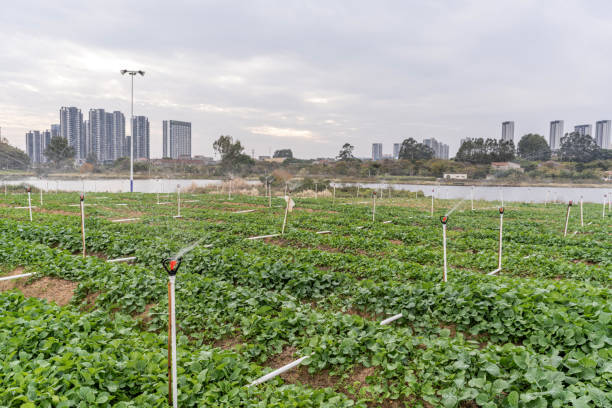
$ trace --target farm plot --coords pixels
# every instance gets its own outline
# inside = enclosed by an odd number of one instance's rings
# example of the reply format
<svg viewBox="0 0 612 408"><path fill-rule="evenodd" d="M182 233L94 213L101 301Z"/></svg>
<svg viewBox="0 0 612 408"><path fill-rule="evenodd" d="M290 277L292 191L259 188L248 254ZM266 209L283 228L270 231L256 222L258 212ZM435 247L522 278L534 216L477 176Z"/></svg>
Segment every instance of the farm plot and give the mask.
<svg viewBox="0 0 612 408"><path fill-rule="evenodd" d="M7 275L19 267L31 274L20 287L42 278L74 282L72 304L62 308L9 292L0 295L7 318L0 322L1 382L0 406L168 406L168 315L167 276L159 261L185 251L176 281L176 315L178 339L178 406L377 407L481 406L485 407L606 406L611 405L612 317L611 302L612 254L609 217L601 217L600 206L584 205L585 225L570 217L568 234L564 237L565 205L508 204L504 214L502 269L494 277L486 274L498 266L499 212L491 203L477 203L475 212L465 202L437 200L434 217L430 215L429 198L398 198L377 200L374 221L371 206L340 195L334 199L296 199L296 208L287 214L285 232L281 234L286 202L280 198L253 197L185 194L178 219L176 197L163 198L173 205L157 205L157 195L92 194L85 197L85 211L84 258L80 208L78 194L46 194L43 207L33 209L33 222L23 204L24 196L9 196L0 208L0 265ZM453 210L447 222L448 282L442 282L442 227L438 217ZM260 385L247 386L264 374L303 357L301 364ZM273 237L251 240L246 238L267 235ZM132 263L107 261L128 258ZM126 223L112 220L138 218Z"/></svg>

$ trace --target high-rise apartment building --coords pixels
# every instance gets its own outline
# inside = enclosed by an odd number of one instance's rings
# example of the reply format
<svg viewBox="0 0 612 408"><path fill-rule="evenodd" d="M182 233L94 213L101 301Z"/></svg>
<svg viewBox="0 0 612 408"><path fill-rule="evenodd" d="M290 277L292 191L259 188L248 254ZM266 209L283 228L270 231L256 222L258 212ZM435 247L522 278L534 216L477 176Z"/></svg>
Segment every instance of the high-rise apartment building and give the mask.
<svg viewBox="0 0 612 408"><path fill-rule="evenodd" d="M373 143L372 146L372 160L380 160L383 158L382 147L382 143Z"/></svg>
<svg viewBox="0 0 612 408"><path fill-rule="evenodd" d="M586 135L593 136L592 129L592 125L588 124L585 124L581 125L576 125L573 130L583 136Z"/></svg>
<svg viewBox="0 0 612 408"><path fill-rule="evenodd" d="M401 144L399 143L394 143L393 146L393 159L397 160L398 158L399 160L399 155L401 147Z"/></svg>
<svg viewBox="0 0 612 408"><path fill-rule="evenodd" d="M50 127L50 131L51 137L61 136L60 135L60 124L51 124Z"/></svg>
<svg viewBox="0 0 612 408"><path fill-rule="evenodd" d="M33 164L38 164L47 162L46 155L45 157L44 152L49 144L51 136L50 130L41 131L43 132L33 130L25 133L26 143L26 152L28 156Z"/></svg>
<svg viewBox="0 0 612 408"><path fill-rule="evenodd" d="M549 146L551 150L555 151L559 149L561 145L561 139L564 135L564 120L555 120L550 122L549 141Z"/></svg>
<svg viewBox="0 0 612 408"><path fill-rule="evenodd" d="M60 110L60 136L67 139L69 146L73 147L75 151L75 158L83 160L86 158L87 153L83 129L83 116L81 110L75 107L62 107Z"/></svg>
<svg viewBox="0 0 612 408"><path fill-rule="evenodd" d="M163 121L163 157L169 157L174 159L185 158L191 158L191 124L192 123L172 120Z"/></svg>
<svg viewBox="0 0 612 408"><path fill-rule="evenodd" d="M108 160L116 160L121 157L124 157L125 129L125 119L124 114L119 111L114 111L111 115L110 136L109 140L110 144Z"/></svg>
<svg viewBox="0 0 612 408"><path fill-rule="evenodd" d="M89 118L87 136L88 139L86 145L87 154L92 154L98 162L104 161L106 157L107 137L107 116L104 109L89 109Z"/></svg>
<svg viewBox="0 0 612 408"><path fill-rule="evenodd" d="M598 146L603 149L610 149L612 145L611 138L611 129L612 121L608 120L601 120L596 122L595 140Z"/></svg>
<svg viewBox="0 0 612 408"><path fill-rule="evenodd" d="M450 159L449 158L449 145L439 142L435 138L423 139L423 144L431 148L434 152L434 158L446 160Z"/></svg>
<svg viewBox="0 0 612 408"><path fill-rule="evenodd" d="M502 135L501 140L504 141L514 141L514 122L512 121L504 121L506 122L502 122Z"/></svg>
<svg viewBox="0 0 612 408"><path fill-rule="evenodd" d="M150 157L150 131L148 118L144 116L135 116L132 120L131 127L132 131L131 132L134 139L134 159L142 158L149 159Z"/></svg>
<svg viewBox="0 0 612 408"><path fill-rule="evenodd" d="M52 135L52 134L50 130L46 130L41 132L41 163L45 163L49 161L48 160L44 153L47 147L49 146Z"/></svg>

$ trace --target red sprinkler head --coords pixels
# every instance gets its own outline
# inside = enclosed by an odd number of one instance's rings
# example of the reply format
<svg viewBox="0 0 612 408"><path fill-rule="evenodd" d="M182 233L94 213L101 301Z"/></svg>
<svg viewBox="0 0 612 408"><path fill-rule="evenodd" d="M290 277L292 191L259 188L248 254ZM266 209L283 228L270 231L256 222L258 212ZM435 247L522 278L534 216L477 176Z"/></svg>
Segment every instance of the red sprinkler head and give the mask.
<svg viewBox="0 0 612 408"><path fill-rule="evenodd" d="M29 193L31 192L31 187L27 187L26 191Z"/></svg>
<svg viewBox="0 0 612 408"><path fill-rule="evenodd" d="M441 223L445 225L447 224L448 218L447 216L441 216L440 219Z"/></svg>
<svg viewBox="0 0 612 408"><path fill-rule="evenodd" d="M84 194L81 194L80 197L80 201L84 201Z"/></svg>
<svg viewBox="0 0 612 408"><path fill-rule="evenodd" d="M376 191L373 191L373 196L376 196L377 195Z"/></svg>
<svg viewBox="0 0 612 408"><path fill-rule="evenodd" d="M175 259L167 258L162 260L162 264L164 268L168 273L171 276L175 276L181 264L182 258Z"/></svg>
<svg viewBox="0 0 612 408"><path fill-rule="evenodd" d="M499 209L499 213L502 214L504 213L504 207L500 207Z"/></svg>
<svg viewBox="0 0 612 408"><path fill-rule="evenodd" d="M568 204L568 206L572 206L572 200L570 200Z"/></svg>

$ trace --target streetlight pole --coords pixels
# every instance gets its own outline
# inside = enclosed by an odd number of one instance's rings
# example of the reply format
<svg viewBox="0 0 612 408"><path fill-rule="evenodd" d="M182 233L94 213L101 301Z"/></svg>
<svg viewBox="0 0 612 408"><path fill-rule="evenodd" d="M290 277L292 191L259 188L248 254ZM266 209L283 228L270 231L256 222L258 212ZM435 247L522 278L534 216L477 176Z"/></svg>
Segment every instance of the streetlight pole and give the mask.
<svg viewBox="0 0 612 408"><path fill-rule="evenodd" d="M131 76L131 116L130 123L132 128L131 132L130 161L130 192L133 192L133 170L134 148L134 144L135 132L133 108L134 102L134 76L138 74L144 76L145 72L141 70L135 71L123 69L119 72L123 75L128 74Z"/></svg>

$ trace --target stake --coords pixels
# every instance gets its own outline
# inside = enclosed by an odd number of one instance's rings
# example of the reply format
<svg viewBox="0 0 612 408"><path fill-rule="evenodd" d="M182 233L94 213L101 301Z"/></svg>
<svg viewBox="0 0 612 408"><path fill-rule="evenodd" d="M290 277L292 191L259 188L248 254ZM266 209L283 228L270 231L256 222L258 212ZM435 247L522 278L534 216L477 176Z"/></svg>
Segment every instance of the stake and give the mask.
<svg viewBox="0 0 612 408"><path fill-rule="evenodd" d="M566 237L567 233L569 219L571 206L572 206L572 201L570 200L568 204L566 216L565 226L564 231L564 237Z"/></svg>
<svg viewBox="0 0 612 408"><path fill-rule="evenodd" d="M315 183L315 199L318 199L318 185L319 184Z"/></svg>
<svg viewBox="0 0 612 408"><path fill-rule="evenodd" d="M434 210L434 189L432 189L431 204L431 215L433 218Z"/></svg>
<svg viewBox="0 0 612 408"><path fill-rule="evenodd" d="M177 185L177 206L178 212L177 216L174 217L176 218L181 218L181 207L180 190L180 185Z"/></svg>
<svg viewBox="0 0 612 408"><path fill-rule="evenodd" d="M604 193L604 196L602 208L602 218L605 218L605 211L606 199L607 197Z"/></svg>
<svg viewBox="0 0 612 408"><path fill-rule="evenodd" d="M271 186L269 182L268 183L268 192L269 192L268 196L269 200L268 199L269 203L269 208L272 208L271 201L271 196L272 198L271 191Z"/></svg>
<svg viewBox="0 0 612 408"><path fill-rule="evenodd" d="M377 194L376 191L373 191L373 200L372 215L372 219L373 223L375 221L376 203L376 198Z"/></svg>
<svg viewBox="0 0 612 408"><path fill-rule="evenodd" d="M42 208L43 204L43 191L41 186L40 191L40 205Z"/></svg>
<svg viewBox="0 0 612 408"><path fill-rule="evenodd" d="M286 206L283 223L282 228L281 235L284 235L285 228L287 220L288 213L291 200L290 195L284 197L286 197Z"/></svg>
<svg viewBox="0 0 612 408"><path fill-rule="evenodd" d="M500 188L500 193L501 203L501 207L505 206L504 205L503 191L504 190Z"/></svg>
<svg viewBox="0 0 612 408"><path fill-rule="evenodd" d="M547 190L545 198L545 206L546 208L547 204L549 196L549 190Z"/></svg>
<svg viewBox="0 0 612 408"><path fill-rule="evenodd" d="M471 189L471 210L474 211L474 194L473 196L474 190L474 186L472 186Z"/></svg>
<svg viewBox="0 0 612 408"><path fill-rule="evenodd" d="M498 268L491 272L487 274L489 275L493 275L502 270L502 247L503 225L503 220L504 208L500 206L499 210L500 216L499 241L498 260Z"/></svg>
<svg viewBox="0 0 612 408"><path fill-rule="evenodd" d="M581 196L580 199L580 217L581 227L584 227L583 216L583 196Z"/></svg>
<svg viewBox="0 0 612 408"><path fill-rule="evenodd" d="M168 310L169 314L168 323L168 376L169 396L168 403L174 408L178 408L177 399L178 394L177 385L177 361L176 338L175 305L175 282L176 274L181 263L181 258L176 259L166 259L162 260L162 265L169 275L168 290Z"/></svg>
<svg viewBox="0 0 612 408"><path fill-rule="evenodd" d="M86 255L85 231L85 224L84 203L84 194L81 194L80 197L81 220L82 244L82 255L84 259Z"/></svg>
<svg viewBox="0 0 612 408"><path fill-rule="evenodd" d="M228 191L228 200L231 200L232 184L232 180L230 179Z"/></svg>
<svg viewBox="0 0 612 408"><path fill-rule="evenodd" d="M336 187L334 184L333 189L333 200L332 205L335 205L336 188Z"/></svg>
<svg viewBox="0 0 612 408"><path fill-rule="evenodd" d="M441 216L440 219L442 223L443 227L443 281L447 283L447 256L446 235L446 225L448 220L448 216Z"/></svg>
<svg viewBox="0 0 612 408"><path fill-rule="evenodd" d="M28 200L29 216L31 222L32 220L32 214L31 197L31 187L28 187L27 190L28 196Z"/></svg>

